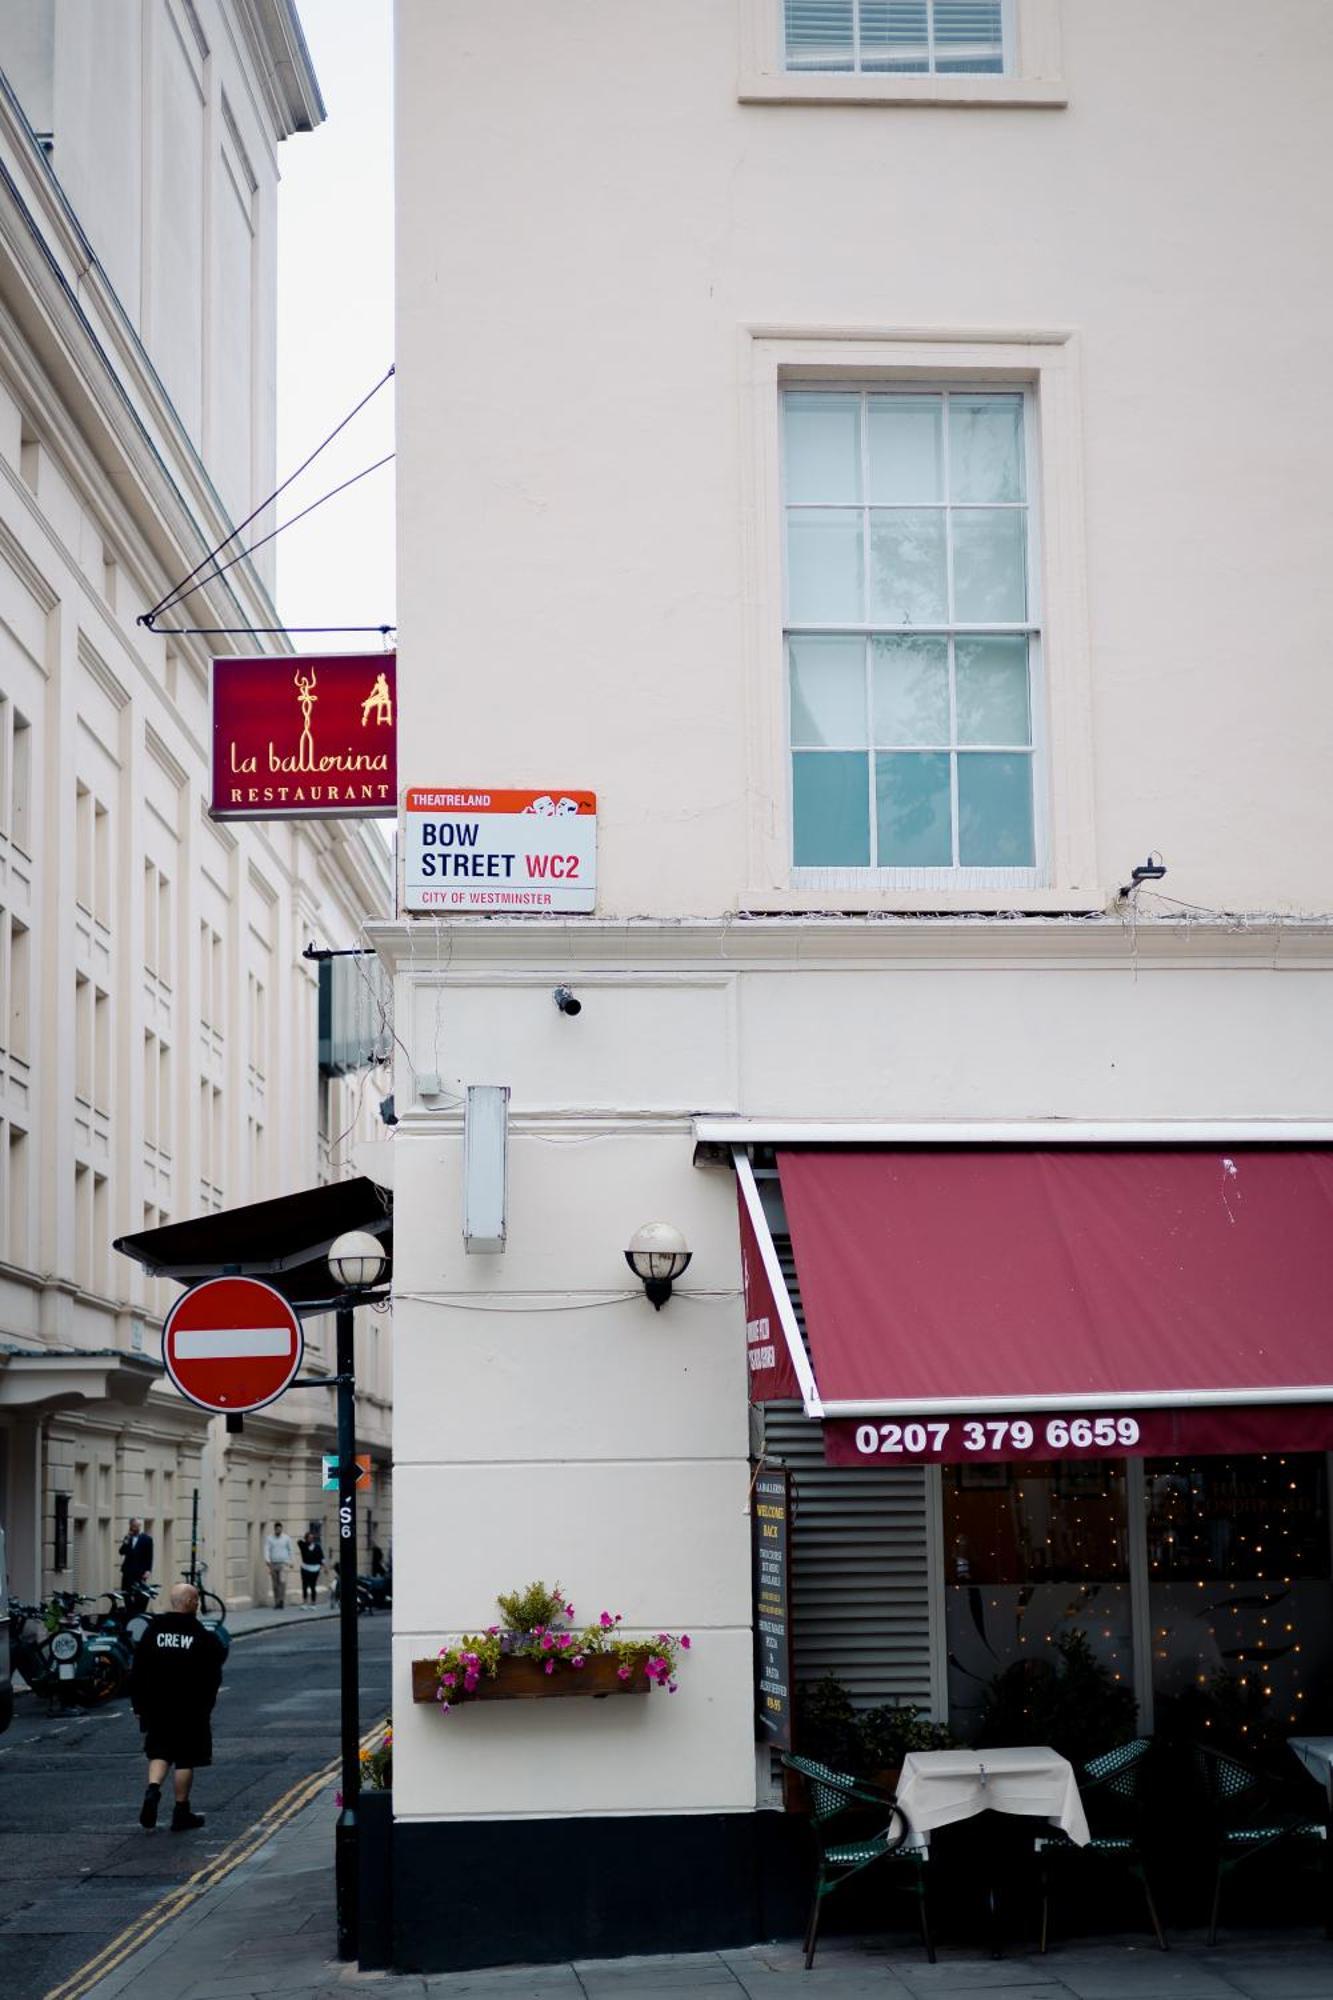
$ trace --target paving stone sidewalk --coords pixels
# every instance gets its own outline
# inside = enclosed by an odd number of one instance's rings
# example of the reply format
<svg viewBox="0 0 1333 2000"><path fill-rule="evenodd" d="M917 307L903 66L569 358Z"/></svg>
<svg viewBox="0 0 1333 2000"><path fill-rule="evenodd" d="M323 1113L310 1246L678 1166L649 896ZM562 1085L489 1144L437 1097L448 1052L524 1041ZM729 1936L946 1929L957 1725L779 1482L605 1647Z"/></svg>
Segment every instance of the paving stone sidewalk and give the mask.
<svg viewBox="0 0 1333 2000"><path fill-rule="evenodd" d="M1003 2000L1333 2000L1333 1946L1313 1932L1254 1933L1209 1950L1199 1937L1180 1939L1165 1956L1148 1945L1112 1940L1063 1945L1044 1957L1011 1956L997 1962L975 1951L941 1948L935 1967L901 1940L822 1943L814 1971L806 1975L795 1943L685 1956L570 1963L431 1976L363 1973L334 1961L332 1858L333 1820L329 1800L318 1800L251 1859L88 1991L86 2000L231 2000L273 1995L285 2000L418 2000L689 2000L826 2000L968 2000L991 1993Z"/></svg>

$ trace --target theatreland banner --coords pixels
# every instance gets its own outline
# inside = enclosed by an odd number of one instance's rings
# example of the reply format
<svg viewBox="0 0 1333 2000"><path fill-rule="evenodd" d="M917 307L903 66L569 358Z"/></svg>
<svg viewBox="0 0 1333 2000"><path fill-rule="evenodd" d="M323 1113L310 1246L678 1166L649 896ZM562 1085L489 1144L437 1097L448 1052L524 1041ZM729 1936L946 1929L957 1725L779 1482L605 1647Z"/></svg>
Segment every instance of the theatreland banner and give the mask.
<svg viewBox="0 0 1333 2000"><path fill-rule="evenodd" d="M252 820L321 817L395 817L397 800L396 749L396 654L382 652L365 654L219 657L212 661L213 766L211 815L216 818Z"/></svg>

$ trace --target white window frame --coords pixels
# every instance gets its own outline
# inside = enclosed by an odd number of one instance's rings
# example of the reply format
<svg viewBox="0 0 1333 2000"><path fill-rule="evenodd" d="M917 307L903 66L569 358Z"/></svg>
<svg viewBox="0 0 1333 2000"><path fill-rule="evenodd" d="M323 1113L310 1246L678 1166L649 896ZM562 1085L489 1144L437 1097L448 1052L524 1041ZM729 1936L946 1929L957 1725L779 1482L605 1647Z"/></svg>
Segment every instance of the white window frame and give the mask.
<svg viewBox="0 0 1333 2000"><path fill-rule="evenodd" d="M741 335L747 447L743 454L746 599L744 658L749 766L747 865L740 906L755 910L1097 910L1105 907L1108 891L1096 867L1077 339L1069 333L972 332L964 336L900 331L758 328ZM896 387L1028 390L1028 502L1033 544L1041 550L1040 570L1031 572L1041 640L1031 667L1036 869L796 869L794 862L784 590L785 511L782 487L782 392L788 388L869 389Z"/></svg>
<svg viewBox="0 0 1333 2000"><path fill-rule="evenodd" d="M1025 891L1045 885L1049 874L1046 735L1043 669L1038 442L1034 398L1030 385L1014 384L1004 390L1022 395L1024 423L1025 620L1020 624L970 625L956 621L919 628L868 623L851 626L797 624L784 614L784 664L788 755L789 819L794 830L794 803L791 799L795 747L790 734L790 639L846 629L865 637L919 630L955 639L978 630L1026 636L1030 740L1025 748L1031 773L1034 855L1032 866L986 867L956 863L943 867L883 867L872 860L862 867L802 867L792 864L793 886L822 892L871 887L919 891L960 888ZM961 748L952 721L948 748L933 743L919 748L948 755L950 775L950 834L955 851L960 839L958 755ZM945 382L896 386L905 393L952 396L997 391L995 383L950 379ZM872 720L867 714L867 746L870 855L878 846L875 761L881 747L875 743ZM864 398L886 385L848 382L843 391ZM780 398L809 385L786 380L779 389ZM868 446L863 413L860 432L863 459ZM785 562L787 498L782 496ZM868 513L872 504L863 497L857 511ZM940 503L948 521L955 503ZM863 470L862 495L870 490ZM826 392L835 385L820 383Z"/></svg>
<svg viewBox="0 0 1333 2000"><path fill-rule="evenodd" d="M858 105L1060 109L1069 99L1062 72L1059 0L1004 0L1004 73L986 75L894 74L786 69L784 0L739 0L740 62L738 93L739 102L796 105Z"/></svg>
<svg viewBox="0 0 1333 2000"><path fill-rule="evenodd" d="M837 70L822 71L805 69L799 66L788 67L785 30L785 0L780 7L784 67L792 74L876 75L880 72L863 70L861 62L861 16L864 0L853 0L853 38L854 58L851 71ZM1012 74L1016 29L1015 0L999 0L1001 23L1001 74ZM937 74L934 63L935 39L935 0L925 0L927 20L927 42L929 58L926 70L903 73L910 75L933 76Z"/></svg>

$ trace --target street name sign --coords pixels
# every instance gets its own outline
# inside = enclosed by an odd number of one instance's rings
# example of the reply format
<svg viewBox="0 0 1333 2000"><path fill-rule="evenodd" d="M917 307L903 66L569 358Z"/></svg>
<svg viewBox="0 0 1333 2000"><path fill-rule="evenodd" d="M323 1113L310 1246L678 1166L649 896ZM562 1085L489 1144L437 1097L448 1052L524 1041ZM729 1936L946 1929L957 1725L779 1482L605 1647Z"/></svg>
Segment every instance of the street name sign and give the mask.
<svg viewBox="0 0 1333 2000"><path fill-rule="evenodd" d="M588 791L417 788L405 792L402 907L405 911L592 912L596 902L596 795Z"/></svg>
<svg viewBox="0 0 1333 2000"><path fill-rule="evenodd" d="M291 1385L303 1359L303 1338L299 1320L290 1304L273 1287L250 1277L220 1277L195 1285L174 1303L163 1326L163 1360L167 1373L183 1395L204 1409L231 1414L255 1410L273 1401Z"/></svg>
<svg viewBox="0 0 1333 2000"><path fill-rule="evenodd" d="M339 1458L336 1454L322 1454L323 1476L323 1490L329 1492L340 1491ZM356 1491L368 1490L372 1484L372 1462L370 1454L357 1454L355 1460L358 1470L355 1486Z"/></svg>

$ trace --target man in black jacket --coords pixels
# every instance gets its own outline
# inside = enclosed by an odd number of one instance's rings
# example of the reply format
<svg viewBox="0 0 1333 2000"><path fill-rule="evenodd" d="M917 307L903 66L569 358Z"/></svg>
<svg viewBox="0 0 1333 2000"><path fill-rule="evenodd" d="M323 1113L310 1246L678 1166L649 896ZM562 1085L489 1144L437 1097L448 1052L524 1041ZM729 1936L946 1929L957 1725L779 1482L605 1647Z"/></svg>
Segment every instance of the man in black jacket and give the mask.
<svg viewBox="0 0 1333 2000"><path fill-rule="evenodd" d="M121 1561L121 1590L128 1593L148 1575L153 1565L154 1546L152 1537L143 1531L143 1520L134 1516L129 1523L129 1531L120 1545L119 1554Z"/></svg>
<svg viewBox="0 0 1333 2000"><path fill-rule="evenodd" d="M201 1828L205 1819L191 1810L190 1795L194 1771L212 1763L211 1717L220 1684L225 1654L219 1639L198 1620L198 1591L183 1580L170 1587L170 1613L151 1618L136 1648L130 1685L131 1702L143 1730L149 1780L139 1818L145 1830L156 1825L162 1785L169 1767L174 1766L174 1808L170 1830L180 1832Z"/></svg>

